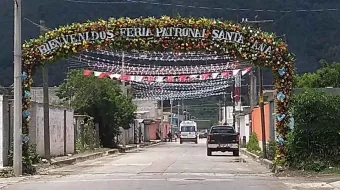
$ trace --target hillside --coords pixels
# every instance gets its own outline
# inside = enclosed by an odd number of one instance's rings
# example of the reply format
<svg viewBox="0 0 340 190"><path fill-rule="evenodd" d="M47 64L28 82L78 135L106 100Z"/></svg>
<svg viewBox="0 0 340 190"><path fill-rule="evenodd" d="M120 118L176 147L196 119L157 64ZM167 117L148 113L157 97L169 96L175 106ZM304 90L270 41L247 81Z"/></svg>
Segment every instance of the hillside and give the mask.
<svg viewBox="0 0 340 190"><path fill-rule="evenodd" d="M329 61L339 60L340 56L338 52L340 39L340 26L339 21L340 15L340 11L308 12L275 13L266 11L260 12L248 11L208 10L171 6L161 6L149 4L136 4L132 3L122 4L91 4L73 3L60 0L25 0L23 3L23 19L26 18L38 23L40 19L45 20L48 27L53 28L74 22L83 22L87 20L95 20L99 18L118 17L128 16L128 17L151 16L159 17L163 15L175 16L179 14L183 16L224 18L225 19L237 21L244 17L254 18L257 14L262 19L273 19L274 23L262 27L266 30L275 32L279 35L286 34L290 51L296 54L297 62L296 66L299 72L313 71L319 67L319 59L325 59ZM282 0L255 0L251 1L247 0L239 0L235 1L229 0L162 0L148 0L148 2L157 2L177 4L227 8L241 8L273 10L317 9L340 7L340 2L332 0L298 0L294 1ZM0 3L0 22L1 26L0 35L0 46L1 50L0 57L0 85L8 86L12 84L13 66L12 60L13 44L13 10L12 1L8 0L2 0ZM58 85L64 78L63 74L68 66L64 64L55 64L51 70L50 75L50 85ZM24 19L23 22L23 39L27 39L35 37L40 33L38 27ZM39 85L39 80L36 80L36 85ZM113 1L123 1L121 0L110 0ZM35 78L40 78L38 74Z"/></svg>

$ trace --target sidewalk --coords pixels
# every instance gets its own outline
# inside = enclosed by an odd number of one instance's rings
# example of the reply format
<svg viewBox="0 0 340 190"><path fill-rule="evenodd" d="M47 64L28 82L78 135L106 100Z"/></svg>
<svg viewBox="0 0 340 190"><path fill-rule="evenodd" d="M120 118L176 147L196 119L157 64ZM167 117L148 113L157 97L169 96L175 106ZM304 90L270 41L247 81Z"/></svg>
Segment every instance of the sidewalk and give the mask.
<svg viewBox="0 0 340 190"><path fill-rule="evenodd" d="M120 148L116 149L106 149L108 148L93 150L95 151L89 152L81 153L68 156L57 157L51 160L51 165L57 165L55 166L62 165L68 165L72 164L76 162L81 162L87 160L94 159L100 157L106 156L112 154L121 153L129 151L137 148L141 148L150 146L155 145L160 143L160 141L156 140L155 141L147 142L140 144L133 144L127 145L124 147L120 146Z"/></svg>
<svg viewBox="0 0 340 190"><path fill-rule="evenodd" d="M161 142L158 140L154 140L156 141L147 142L140 144L133 144L127 145L124 147L121 146L117 149L100 148L94 150L81 153L67 156L56 157L52 159L50 163L41 163L37 165L37 167L38 173L43 172L45 171L43 170L49 169L52 167L59 167L67 165L75 164L76 163L94 159L114 154L122 153L130 151L139 148L148 147L160 144Z"/></svg>

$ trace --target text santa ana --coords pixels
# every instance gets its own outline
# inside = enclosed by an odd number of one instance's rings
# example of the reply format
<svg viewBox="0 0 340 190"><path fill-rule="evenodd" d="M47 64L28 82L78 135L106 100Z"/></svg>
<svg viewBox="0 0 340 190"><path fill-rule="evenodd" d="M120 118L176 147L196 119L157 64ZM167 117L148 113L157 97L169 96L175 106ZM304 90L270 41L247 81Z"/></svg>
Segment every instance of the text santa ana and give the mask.
<svg viewBox="0 0 340 190"><path fill-rule="evenodd" d="M214 30L191 28L165 27L156 28L138 27L133 27L129 28L118 28L117 31L112 30L104 31L91 31L80 33L69 34L49 40L44 44L38 47L41 54L47 54L65 45L70 44L84 43L84 41L89 43L100 40L101 41L114 39L116 37L122 37L128 40L135 38L151 37L158 38L162 38L167 37L173 40L176 38L192 38L201 39L208 38L214 40L222 40L226 42L231 43L244 44L245 40L244 36L239 32L235 32L223 30L213 29ZM260 51L266 54L271 54L272 47L263 43L258 43L257 41L250 45L252 49Z"/></svg>

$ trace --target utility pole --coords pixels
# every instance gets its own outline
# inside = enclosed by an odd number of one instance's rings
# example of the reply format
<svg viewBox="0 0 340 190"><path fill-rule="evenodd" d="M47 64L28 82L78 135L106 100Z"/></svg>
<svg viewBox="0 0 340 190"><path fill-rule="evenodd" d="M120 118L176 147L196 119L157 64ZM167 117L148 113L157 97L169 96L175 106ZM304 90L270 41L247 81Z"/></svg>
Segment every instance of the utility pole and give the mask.
<svg viewBox="0 0 340 190"><path fill-rule="evenodd" d="M177 114L178 112L177 117L177 126L179 130L180 124L180 118L179 120L180 112L180 102L178 99L177 103L178 105L176 106L178 106L177 110L178 108L177 112L178 110Z"/></svg>
<svg viewBox="0 0 340 190"><path fill-rule="evenodd" d="M171 106L170 114L171 112L170 118L170 122L171 132L173 135L173 102L171 98L170 101L170 108Z"/></svg>
<svg viewBox="0 0 340 190"><path fill-rule="evenodd" d="M227 124L227 118L226 120L227 116L227 101L226 94L227 94L225 91L224 98L224 115L225 123L224 121L223 125L224 123Z"/></svg>
<svg viewBox="0 0 340 190"><path fill-rule="evenodd" d="M222 111L221 100L219 100L218 107L219 105L218 114L218 120L219 122L222 121Z"/></svg>
<svg viewBox="0 0 340 190"><path fill-rule="evenodd" d="M264 108L263 89L263 77L262 68L260 67L258 67L258 74L259 92L259 104L261 116L261 120L262 136L262 142L263 154L263 158L267 158L266 140L266 136L265 131L266 133L265 125ZM254 21L250 21L246 20L245 23L254 24L255 24L258 29L260 28L260 24L267 23L271 23L274 21L272 20L261 20L259 21L257 20L258 16L255 16L255 20Z"/></svg>
<svg viewBox="0 0 340 190"><path fill-rule="evenodd" d="M122 71L121 75L124 76L125 74L125 55L123 51L122 56ZM125 96L127 94L126 89L125 83L125 79L123 77L122 84L122 91Z"/></svg>
<svg viewBox="0 0 340 190"><path fill-rule="evenodd" d="M251 71L249 77L250 75L250 87L249 92L250 90L249 94L250 100L250 111L251 109L250 115L250 119L251 121L249 127L250 125L249 129L249 133L251 134L253 129L252 116L252 110L253 110L255 105L254 104L256 97L256 78L253 73L253 71Z"/></svg>
<svg viewBox="0 0 340 190"><path fill-rule="evenodd" d="M263 90L263 76L262 69L260 66L258 69L259 91L259 104L261 115L261 120L262 136L262 140L263 154L263 158L267 158L266 147L266 136L265 131L266 133L265 124L264 107Z"/></svg>
<svg viewBox="0 0 340 190"><path fill-rule="evenodd" d="M184 118L184 120L186 120L184 112L184 100L182 98L181 102L182 100L182 108L181 106L182 110L182 114Z"/></svg>
<svg viewBox="0 0 340 190"><path fill-rule="evenodd" d="M233 85L233 91L232 95L233 109L233 127L236 131L236 108L235 93L235 89L236 89L235 87L236 83L235 78L234 76Z"/></svg>
<svg viewBox="0 0 340 190"><path fill-rule="evenodd" d="M22 68L21 70L22 64L21 38L21 0L14 0L14 133L14 147L13 164L14 172L15 176L22 176Z"/></svg>
<svg viewBox="0 0 340 190"><path fill-rule="evenodd" d="M48 64L44 64L42 68L43 82L43 106L44 126L44 150L45 156L44 154L45 159L49 160L49 162L51 158L50 153L50 136L49 117L49 84L48 79L49 71ZM42 36L45 32L45 22L42 20L40 20L40 33Z"/></svg>
<svg viewBox="0 0 340 190"><path fill-rule="evenodd" d="M189 117L188 110L188 106L186 104L185 109L185 116L186 120L189 120L188 115Z"/></svg>
<svg viewBox="0 0 340 190"><path fill-rule="evenodd" d="M163 96L163 85L161 88L162 92L161 101L161 123L160 136L162 142L163 140L163 121L164 115L163 111L164 107Z"/></svg>

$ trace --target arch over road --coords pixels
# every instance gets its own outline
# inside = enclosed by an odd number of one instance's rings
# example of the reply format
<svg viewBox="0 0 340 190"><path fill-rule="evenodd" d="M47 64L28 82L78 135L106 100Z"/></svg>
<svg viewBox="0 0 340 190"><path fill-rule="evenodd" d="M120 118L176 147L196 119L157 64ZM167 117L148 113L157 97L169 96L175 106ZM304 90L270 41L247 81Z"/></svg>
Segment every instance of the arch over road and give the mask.
<svg viewBox="0 0 340 190"><path fill-rule="evenodd" d="M23 57L22 64L23 74L23 136L28 135L28 123L30 119L29 106L30 108L30 88L32 84L32 74L37 67L46 64L52 63L60 59L69 57L87 50L111 50L134 51L161 52L202 52L228 56L250 61L256 66L271 68L274 74L276 93L277 91L276 106L277 113L276 120L276 125L278 137L278 151L276 155L276 161L279 163L284 163L286 154L284 148L286 137L289 129L288 106L293 84L294 62L294 56L287 49L287 45L273 34L265 32L249 27L227 21L204 18L183 18L181 17L173 18L165 16L160 18L113 18L106 20L91 21L84 23L76 23L66 26L62 26L35 39L32 39L23 44L23 49L22 53ZM27 151L27 146L23 146L23 152Z"/></svg>

